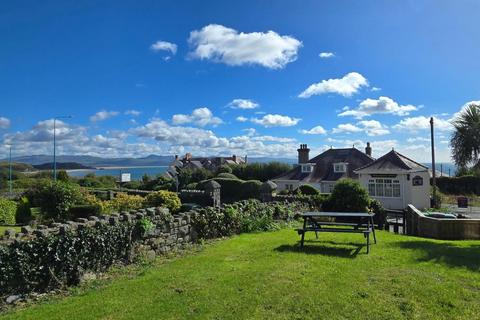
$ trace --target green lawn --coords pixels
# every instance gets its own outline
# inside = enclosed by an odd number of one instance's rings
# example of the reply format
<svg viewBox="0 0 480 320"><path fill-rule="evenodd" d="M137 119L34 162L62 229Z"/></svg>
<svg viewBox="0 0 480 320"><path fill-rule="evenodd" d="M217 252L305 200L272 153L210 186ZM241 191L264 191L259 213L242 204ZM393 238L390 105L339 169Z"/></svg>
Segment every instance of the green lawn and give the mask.
<svg viewBox="0 0 480 320"><path fill-rule="evenodd" d="M322 319L478 319L480 312L480 241L455 242L437 241L378 232L379 243L373 246L370 254L366 255L363 236L356 234L321 234L322 242L313 241L315 236L310 235L303 252L297 246L298 235L290 229L274 232L243 235L209 245L202 251L165 262L161 259L135 276L125 274L95 289L81 290L69 297L59 298L5 315L3 319Z"/></svg>
<svg viewBox="0 0 480 320"><path fill-rule="evenodd" d="M15 226L0 226L0 235L3 235L5 231L5 230L10 229L12 229L18 232L20 231L21 227Z"/></svg>

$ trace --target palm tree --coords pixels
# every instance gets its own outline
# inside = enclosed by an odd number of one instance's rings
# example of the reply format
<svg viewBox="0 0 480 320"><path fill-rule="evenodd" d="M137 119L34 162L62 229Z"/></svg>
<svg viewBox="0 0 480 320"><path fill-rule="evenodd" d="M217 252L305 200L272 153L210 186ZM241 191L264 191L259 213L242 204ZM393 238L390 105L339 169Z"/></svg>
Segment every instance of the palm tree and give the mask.
<svg viewBox="0 0 480 320"><path fill-rule="evenodd" d="M456 165L461 168L465 168L469 165L480 166L480 105L470 104L454 119L453 124L455 131L452 136L450 143L452 147L453 159Z"/></svg>

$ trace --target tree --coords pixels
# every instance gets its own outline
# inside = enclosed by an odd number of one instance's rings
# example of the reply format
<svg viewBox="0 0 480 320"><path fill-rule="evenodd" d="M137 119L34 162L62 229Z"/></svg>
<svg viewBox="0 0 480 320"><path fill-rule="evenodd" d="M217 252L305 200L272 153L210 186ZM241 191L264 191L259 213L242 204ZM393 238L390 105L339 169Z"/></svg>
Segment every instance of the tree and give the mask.
<svg viewBox="0 0 480 320"><path fill-rule="evenodd" d="M465 168L470 165L480 166L480 105L470 104L454 119L453 123L455 130L452 136L450 143L452 147L453 159L456 165L461 168Z"/></svg>

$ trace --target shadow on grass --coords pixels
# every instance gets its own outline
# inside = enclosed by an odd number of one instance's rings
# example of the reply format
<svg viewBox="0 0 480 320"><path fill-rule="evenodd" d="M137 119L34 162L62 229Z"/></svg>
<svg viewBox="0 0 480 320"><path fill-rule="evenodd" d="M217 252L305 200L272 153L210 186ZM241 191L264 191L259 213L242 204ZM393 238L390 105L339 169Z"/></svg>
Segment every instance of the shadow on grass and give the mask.
<svg viewBox="0 0 480 320"><path fill-rule="evenodd" d="M275 251L282 252L293 252L303 254L315 254L338 257L347 258L354 258L358 255L360 251L365 245L350 242L348 243L341 243L330 241L321 241L305 240L304 247L302 248L299 243L294 245L282 245L274 249Z"/></svg>
<svg viewBox="0 0 480 320"><path fill-rule="evenodd" d="M442 264L451 267L464 267L474 271L480 271L480 245L462 246L458 246L453 243L438 243L429 241L417 240L416 241L398 242L391 243L391 246L418 251L421 255L416 259L420 262L432 262Z"/></svg>

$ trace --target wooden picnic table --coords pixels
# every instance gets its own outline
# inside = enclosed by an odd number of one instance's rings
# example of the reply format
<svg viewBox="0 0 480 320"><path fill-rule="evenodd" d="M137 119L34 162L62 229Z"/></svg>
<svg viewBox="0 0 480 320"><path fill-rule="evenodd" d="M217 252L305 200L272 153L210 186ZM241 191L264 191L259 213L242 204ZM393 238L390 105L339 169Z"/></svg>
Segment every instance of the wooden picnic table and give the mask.
<svg viewBox="0 0 480 320"><path fill-rule="evenodd" d="M373 214L357 212L306 212L302 214L304 220L302 229L296 229L299 235L301 235L301 247L304 246L305 233L310 231L315 232L317 240L319 232L334 232L357 233L362 233L366 239L367 243L367 254L370 250L370 233L372 233L374 238L374 243L377 244L373 220L374 212ZM349 222L325 221L327 218L344 218L341 220L350 220Z"/></svg>

